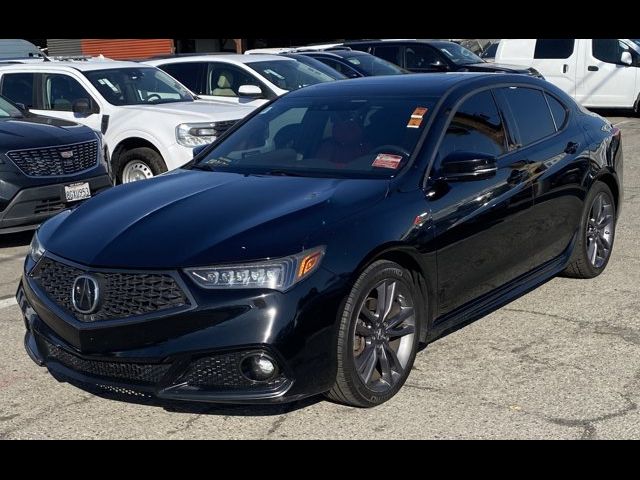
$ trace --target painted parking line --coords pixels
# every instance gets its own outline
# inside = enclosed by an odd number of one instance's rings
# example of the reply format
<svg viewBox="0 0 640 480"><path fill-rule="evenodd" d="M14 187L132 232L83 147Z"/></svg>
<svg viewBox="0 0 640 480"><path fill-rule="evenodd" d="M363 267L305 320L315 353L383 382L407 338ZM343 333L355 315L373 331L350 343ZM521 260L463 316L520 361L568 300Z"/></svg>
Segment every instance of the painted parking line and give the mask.
<svg viewBox="0 0 640 480"><path fill-rule="evenodd" d="M628 119L614 124L614 126L618 127L618 126L635 121L635 119Z"/></svg>
<svg viewBox="0 0 640 480"><path fill-rule="evenodd" d="M7 298L0 300L0 309L2 309L10 306L17 305L17 301L16 301L15 297L9 297L11 298Z"/></svg>

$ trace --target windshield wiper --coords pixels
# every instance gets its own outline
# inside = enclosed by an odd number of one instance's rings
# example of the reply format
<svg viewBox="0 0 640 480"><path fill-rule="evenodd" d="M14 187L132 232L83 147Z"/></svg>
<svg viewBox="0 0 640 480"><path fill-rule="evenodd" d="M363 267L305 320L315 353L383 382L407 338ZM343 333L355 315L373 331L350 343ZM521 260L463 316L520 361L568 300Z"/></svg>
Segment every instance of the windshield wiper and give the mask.
<svg viewBox="0 0 640 480"><path fill-rule="evenodd" d="M298 173L289 171L274 169L262 173L260 173L265 175L282 176L289 176L300 177L305 176L305 175Z"/></svg>

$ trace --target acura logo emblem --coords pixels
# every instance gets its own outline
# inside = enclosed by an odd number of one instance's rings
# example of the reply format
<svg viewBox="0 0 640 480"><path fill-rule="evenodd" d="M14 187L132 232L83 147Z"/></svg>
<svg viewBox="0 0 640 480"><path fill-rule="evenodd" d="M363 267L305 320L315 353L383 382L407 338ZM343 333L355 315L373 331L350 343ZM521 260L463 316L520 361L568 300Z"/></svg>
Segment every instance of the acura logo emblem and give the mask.
<svg viewBox="0 0 640 480"><path fill-rule="evenodd" d="M71 150L67 151L64 151L60 152L60 156L64 159L68 159L74 156L74 152Z"/></svg>
<svg viewBox="0 0 640 480"><path fill-rule="evenodd" d="M94 277L87 275L80 275L75 280L72 289L72 304L77 311L83 314L89 314L94 312L98 306L99 296L99 286L97 281Z"/></svg>

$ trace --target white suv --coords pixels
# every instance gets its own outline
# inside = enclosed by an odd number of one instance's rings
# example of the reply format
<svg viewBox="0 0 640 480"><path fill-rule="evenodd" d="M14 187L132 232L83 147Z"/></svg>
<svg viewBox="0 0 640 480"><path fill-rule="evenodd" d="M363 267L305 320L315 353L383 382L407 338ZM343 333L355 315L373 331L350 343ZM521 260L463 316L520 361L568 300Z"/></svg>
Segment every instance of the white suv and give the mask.
<svg viewBox="0 0 640 480"><path fill-rule="evenodd" d="M158 68L134 62L89 61L85 62L46 62L39 64L0 65L0 94L27 108L34 113L75 121L102 132L110 153L113 173L120 184L147 178L181 166L193 157L193 147L211 142L237 121L253 110L251 107L197 100L187 88Z"/></svg>

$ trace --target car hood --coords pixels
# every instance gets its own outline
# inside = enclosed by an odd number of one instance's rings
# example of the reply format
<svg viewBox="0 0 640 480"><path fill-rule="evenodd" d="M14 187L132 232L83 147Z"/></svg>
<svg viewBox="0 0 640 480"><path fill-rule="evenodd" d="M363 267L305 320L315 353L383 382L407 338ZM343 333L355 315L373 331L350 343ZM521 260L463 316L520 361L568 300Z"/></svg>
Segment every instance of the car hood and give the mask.
<svg viewBox="0 0 640 480"><path fill-rule="evenodd" d="M16 149L34 148L67 144L95 139L91 129L73 122L44 116L30 115L25 117L0 119L0 150L5 152Z"/></svg>
<svg viewBox="0 0 640 480"><path fill-rule="evenodd" d="M383 199L387 192L388 180L362 179L339 179L250 175L192 170L176 170L153 179L123 185L110 189L72 210L61 213L41 226L39 236L47 251L76 262L96 267L131 268L173 268L252 260L290 255L313 246L313 234Z"/></svg>
<svg viewBox="0 0 640 480"><path fill-rule="evenodd" d="M519 65L504 64L491 62L485 62L481 63L464 65L464 68L469 71L484 72L498 72L519 73L530 74L532 70L530 67Z"/></svg>
<svg viewBox="0 0 640 480"><path fill-rule="evenodd" d="M197 100L192 102L180 102L149 105L130 105L122 107L127 110L139 112L151 113L155 115L160 114L170 116L174 116L185 121L203 121L226 120L234 120L241 119L256 108L224 102L217 102L201 100Z"/></svg>

